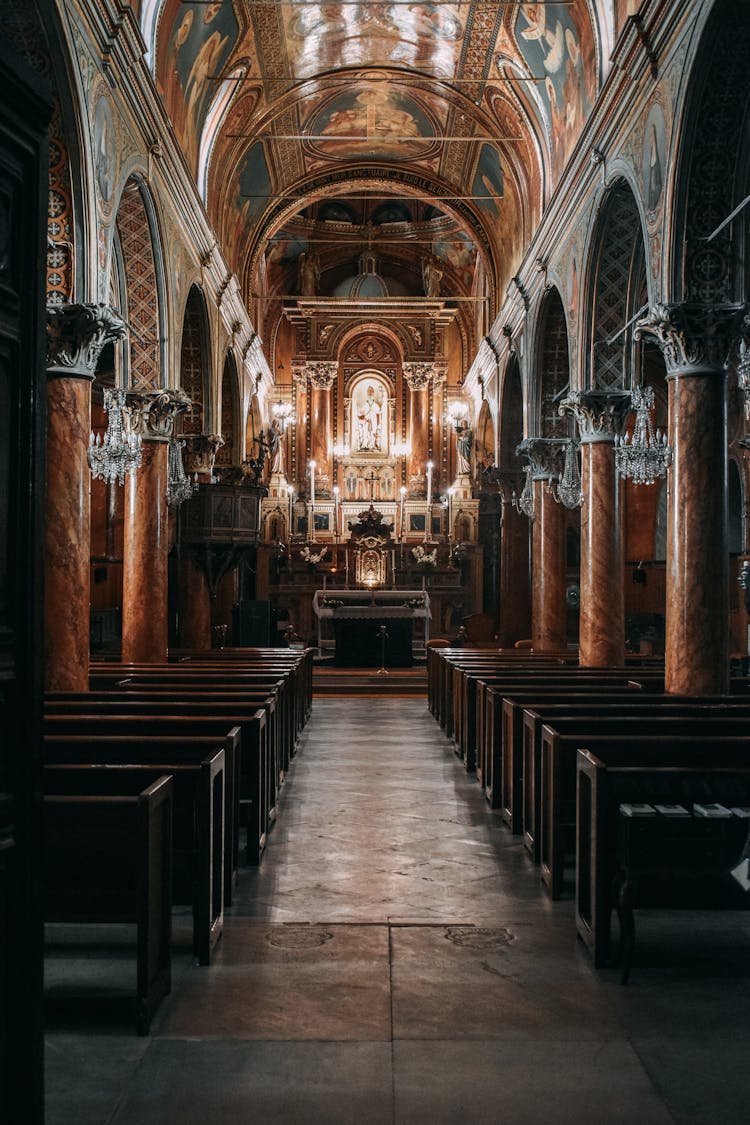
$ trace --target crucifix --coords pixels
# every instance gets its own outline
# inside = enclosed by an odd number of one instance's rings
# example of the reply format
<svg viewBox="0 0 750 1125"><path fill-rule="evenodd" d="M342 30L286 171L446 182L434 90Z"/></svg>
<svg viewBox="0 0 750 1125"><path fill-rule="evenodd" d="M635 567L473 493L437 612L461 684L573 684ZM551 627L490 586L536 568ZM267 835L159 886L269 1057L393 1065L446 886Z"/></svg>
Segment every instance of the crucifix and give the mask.
<svg viewBox="0 0 750 1125"><path fill-rule="evenodd" d="M374 496L374 485L377 478L374 473L374 470L371 470L370 476L364 479L369 483L370 489L370 496L369 494L370 503L372 504Z"/></svg>

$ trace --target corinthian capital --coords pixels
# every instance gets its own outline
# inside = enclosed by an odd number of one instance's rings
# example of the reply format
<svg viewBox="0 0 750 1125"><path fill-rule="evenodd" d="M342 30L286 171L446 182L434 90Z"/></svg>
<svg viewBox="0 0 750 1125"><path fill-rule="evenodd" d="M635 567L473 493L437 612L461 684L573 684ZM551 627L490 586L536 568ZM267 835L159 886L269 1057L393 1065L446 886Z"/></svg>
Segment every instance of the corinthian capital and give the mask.
<svg viewBox="0 0 750 1125"><path fill-rule="evenodd" d="M334 361L311 361L306 364L306 372L309 377L314 388L320 390L329 390L335 381L338 373L338 363Z"/></svg>
<svg viewBox="0 0 750 1125"><path fill-rule="evenodd" d="M531 468L532 478L536 480L547 480L556 478L561 474L564 451L568 443L568 439L560 438L545 438L533 436L525 439L516 447L516 454L527 459Z"/></svg>
<svg viewBox="0 0 750 1125"><path fill-rule="evenodd" d="M212 476L217 450L225 444L225 440L221 435L209 434L185 435L181 439L184 445L184 460L185 468L188 473L196 473Z"/></svg>
<svg viewBox="0 0 750 1125"><path fill-rule="evenodd" d="M410 390L417 391L425 389L434 373L434 367L432 363L403 363L402 368L404 377Z"/></svg>
<svg viewBox="0 0 750 1125"><path fill-rule="evenodd" d="M167 440L173 435L175 418L186 410L192 402L181 388L142 393L127 392L126 399L127 406L131 413L133 431L146 440Z"/></svg>
<svg viewBox="0 0 750 1125"><path fill-rule="evenodd" d="M125 337L128 331L125 321L109 306L102 304L63 304L47 306L47 347L46 370L49 375L62 375L93 379L101 352L107 342Z"/></svg>
<svg viewBox="0 0 750 1125"><path fill-rule="evenodd" d="M582 442L612 441L621 431L630 408L630 394L625 391L579 391L571 391L558 407L561 417L567 414L573 416L578 426L580 437Z"/></svg>
<svg viewBox="0 0 750 1125"><path fill-rule="evenodd" d="M723 370L726 366L732 346L747 328L745 305L712 306L695 303L657 304L650 309L649 313L637 322L634 333L636 339L644 337L651 339L661 348L669 374L687 374L710 370Z"/></svg>

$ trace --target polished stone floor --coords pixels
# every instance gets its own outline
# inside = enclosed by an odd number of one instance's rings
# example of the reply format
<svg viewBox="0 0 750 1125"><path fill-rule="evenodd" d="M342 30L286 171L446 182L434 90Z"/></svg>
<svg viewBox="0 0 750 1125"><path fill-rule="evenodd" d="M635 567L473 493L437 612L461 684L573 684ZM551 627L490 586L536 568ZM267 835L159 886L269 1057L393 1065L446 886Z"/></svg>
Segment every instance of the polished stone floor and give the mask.
<svg viewBox="0 0 750 1125"><path fill-rule="evenodd" d="M115 1013L80 1016L74 1007L51 1012L47 1048L47 1125L412 1125L535 1125L548 1122L733 1125L750 1121L750 962L750 926L742 914L649 915L639 922L639 948L630 986L622 988L614 970L595 973L575 934L572 901L550 903L524 850L486 805L427 711L424 698L318 698L283 791L279 816L260 869L244 872L214 963L207 969L191 962L186 918L177 918L176 982L147 1039L138 1039Z"/></svg>

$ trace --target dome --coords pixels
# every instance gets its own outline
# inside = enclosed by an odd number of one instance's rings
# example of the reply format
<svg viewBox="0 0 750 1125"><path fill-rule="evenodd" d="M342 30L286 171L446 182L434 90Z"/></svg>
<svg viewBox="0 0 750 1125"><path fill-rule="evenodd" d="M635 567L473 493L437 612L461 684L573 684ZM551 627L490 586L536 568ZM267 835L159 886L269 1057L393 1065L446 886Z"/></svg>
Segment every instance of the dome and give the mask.
<svg viewBox="0 0 750 1125"><path fill-rule="evenodd" d="M348 297L354 299L378 299L390 296L399 296L406 295L407 291L402 283L392 278L385 278L378 273L376 256L370 252L365 252L360 257L358 263L359 271L356 276L347 278L338 284L333 291L332 296L337 297Z"/></svg>

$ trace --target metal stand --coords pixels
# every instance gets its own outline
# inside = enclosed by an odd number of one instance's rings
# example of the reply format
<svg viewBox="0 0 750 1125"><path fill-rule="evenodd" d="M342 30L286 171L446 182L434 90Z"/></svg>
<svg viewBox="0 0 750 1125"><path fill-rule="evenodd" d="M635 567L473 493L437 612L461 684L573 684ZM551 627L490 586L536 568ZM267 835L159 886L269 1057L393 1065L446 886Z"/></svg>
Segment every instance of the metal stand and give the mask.
<svg viewBox="0 0 750 1125"><path fill-rule="evenodd" d="M378 634L380 638L381 646L381 665L377 673L379 675L387 675L388 673L385 667L385 642L389 635L385 625L381 624L379 627Z"/></svg>

